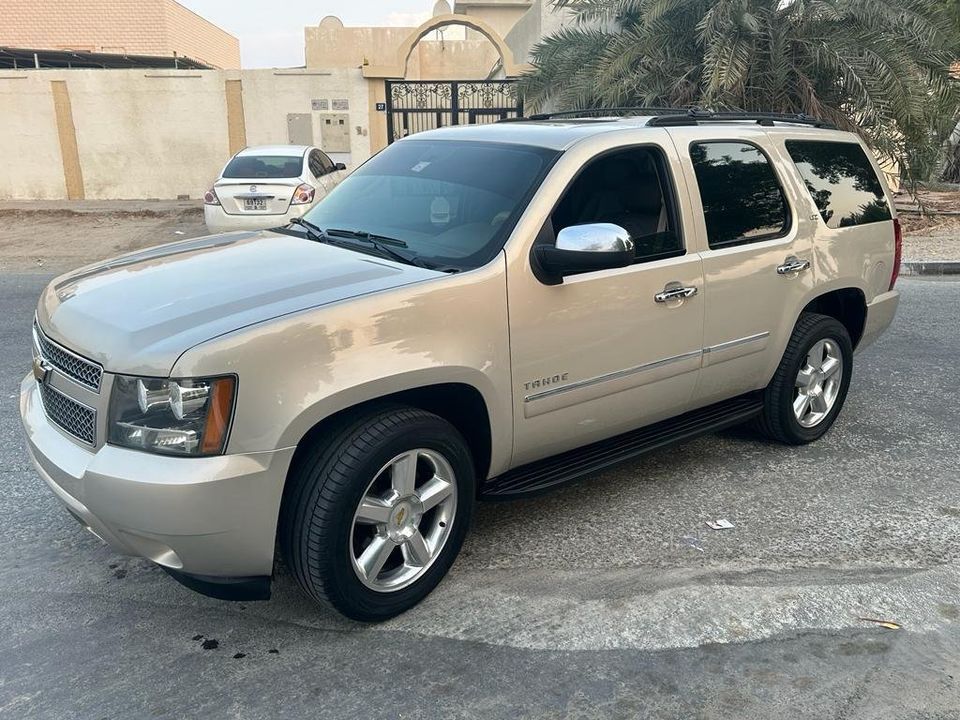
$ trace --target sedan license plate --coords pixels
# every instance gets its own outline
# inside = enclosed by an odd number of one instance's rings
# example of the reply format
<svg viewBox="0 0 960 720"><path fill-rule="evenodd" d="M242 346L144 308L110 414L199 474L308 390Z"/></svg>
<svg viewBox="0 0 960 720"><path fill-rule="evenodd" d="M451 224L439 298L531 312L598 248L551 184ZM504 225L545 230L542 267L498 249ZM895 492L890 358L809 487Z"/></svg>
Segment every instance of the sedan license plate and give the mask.
<svg viewBox="0 0 960 720"><path fill-rule="evenodd" d="M244 210L249 211L261 211L267 209L266 198L244 198Z"/></svg>

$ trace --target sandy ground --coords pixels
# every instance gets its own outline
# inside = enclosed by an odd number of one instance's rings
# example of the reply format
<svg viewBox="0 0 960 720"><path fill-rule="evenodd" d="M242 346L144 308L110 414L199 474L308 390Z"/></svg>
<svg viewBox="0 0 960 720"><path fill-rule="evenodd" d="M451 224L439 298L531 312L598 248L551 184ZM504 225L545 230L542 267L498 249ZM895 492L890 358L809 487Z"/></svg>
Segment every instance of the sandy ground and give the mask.
<svg viewBox="0 0 960 720"><path fill-rule="evenodd" d="M138 202L115 201L82 203L26 202L0 202L0 272L20 272L28 270L59 272L137 249L206 234L201 205L195 202L173 201Z"/></svg>
<svg viewBox="0 0 960 720"><path fill-rule="evenodd" d="M82 202L0 201L0 272L18 272L31 271L60 272L133 250L206 234L201 207L196 201L88 201ZM904 211L901 216L906 231L904 257L908 260L960 260L960 216L924 216ZM960 193L937 193L938 198L925 200L928 206L948 210L960 205ZM909 198L903 198L897 205L909 209Z"/></svg>

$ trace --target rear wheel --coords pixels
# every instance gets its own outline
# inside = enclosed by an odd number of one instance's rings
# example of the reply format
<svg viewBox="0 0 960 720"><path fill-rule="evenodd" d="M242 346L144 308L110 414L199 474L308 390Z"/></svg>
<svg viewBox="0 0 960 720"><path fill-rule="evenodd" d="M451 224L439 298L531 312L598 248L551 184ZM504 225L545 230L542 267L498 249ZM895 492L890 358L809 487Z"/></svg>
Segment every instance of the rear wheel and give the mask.
<svg viewBox="0 0 960 720"><path fill-rule="evenodd" d="M369 414L343 426L332 436L304 450L290 475L281 513L280 548L296 579L308 594L356 620L383 620L405 611L423 599L443 578L459 551L469 525L475 491L474 468L467 445L454 427L436 415L414 408L392 408Z"/></svg>
<svg viewBox="0 0 960 720"><path fill-rule="evenodd" d="M816 440L829 430L843 406L851 378L853 359L853 348L846 328L834 318L814 313L804 313L798 321L776 373L765 391L763 411L758 421L759 429L768 437L787 444L804 444Z"/></svg>

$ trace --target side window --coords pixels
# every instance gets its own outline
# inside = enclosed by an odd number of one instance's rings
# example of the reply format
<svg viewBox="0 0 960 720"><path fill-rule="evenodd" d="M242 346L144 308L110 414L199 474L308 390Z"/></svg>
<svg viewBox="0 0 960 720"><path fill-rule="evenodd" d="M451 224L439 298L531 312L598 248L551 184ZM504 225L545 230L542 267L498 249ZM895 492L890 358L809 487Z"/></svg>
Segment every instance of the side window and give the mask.
<svg viewBox="0 0 960 720"><path fill-rule="evenodd" d="M313 151L318 155L319 161L323 169L323 173L326 174L334 171L335 167L333 163L327 155L321 151L317 150Z"/></svg>
<svg viewBox="0 0 960 720"><path fill-rule="evenodd" d="M592 161L567 189L551 216L554 232L558 233L565 227L590 223L613 223L627 230L634 242L636 250L636 263L684 254L670 177L667 170L665 157L659 149L645 147L619 151L605 155Z"/></svg>
<svg viewBox="0 0 960 720"><path fill-rule="evenodd" d="M815 141L786 141L786 148L797 167L825 223L832 229L889 220L892 216L881 184L862 147L855 143Z"/></svg>
<svg viewBox="0 0 960 720"><path fill-rule="evenodd" d="M709 246L717 248L770 239L786 234L790 225L790 213L782 187L766 155L754 145L742 142L720 141L691 144L690 150L705 217Z"/></svg>
<svg viewBox="0 0 960 720"><path fill-rule="evenodd" d="M311 173L318 178L323 176L326 172L320 160L320 151L314 150L310 152L308 160L308 165Z"/></svg>

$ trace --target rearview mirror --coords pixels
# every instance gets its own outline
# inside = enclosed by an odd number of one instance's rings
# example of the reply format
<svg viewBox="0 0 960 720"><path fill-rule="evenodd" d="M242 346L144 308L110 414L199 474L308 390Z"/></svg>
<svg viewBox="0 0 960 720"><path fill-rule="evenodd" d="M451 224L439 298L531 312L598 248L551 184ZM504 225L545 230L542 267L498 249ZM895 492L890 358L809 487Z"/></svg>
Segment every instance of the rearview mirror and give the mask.
<svg viewBox="0 0 960 720"><path fill-rule="evenodd" d="M550 285L560 284L564 276L581 273L629 266L634 261L634 245L627 231L618 225L607 223L595 223L566 227L559 232L555 245L546 244L534 245L531 261L536 276L540 281Z"/></svg>

